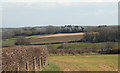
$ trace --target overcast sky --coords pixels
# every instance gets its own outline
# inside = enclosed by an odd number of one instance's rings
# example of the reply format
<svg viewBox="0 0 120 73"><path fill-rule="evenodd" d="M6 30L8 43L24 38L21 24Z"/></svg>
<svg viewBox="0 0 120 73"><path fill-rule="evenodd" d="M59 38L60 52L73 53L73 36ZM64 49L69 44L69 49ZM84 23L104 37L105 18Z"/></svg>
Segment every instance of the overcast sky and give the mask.
<svg viewBox="0 0 120 73"><path fill-rule="evenodd" d="M85 26L92 25L92 26L97 25L109 24L110 25L117 25L118 23L118 3L116 2L18 2L20 3L13 2L9 3L11 2L2 4L2 27L28 27L37 26L54 25L60 25L69 24ZM97 1L101 1L103 0L99 0Z"/></svg>

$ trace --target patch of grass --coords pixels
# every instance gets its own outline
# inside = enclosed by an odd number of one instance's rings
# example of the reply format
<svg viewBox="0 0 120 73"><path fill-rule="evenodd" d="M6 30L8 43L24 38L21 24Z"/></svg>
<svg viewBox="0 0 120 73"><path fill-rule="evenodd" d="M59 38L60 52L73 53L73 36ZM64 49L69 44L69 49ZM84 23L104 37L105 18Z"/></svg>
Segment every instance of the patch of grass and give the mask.
<svg viewBox="0 0 120 73"><path fill-rule="evenodd" d="M36 35L28 36L25 38L34 38L42 36L51 35L49 34L45 34L41 35Z"/></svg>
<svg viewBox="0 0 120 73"><path fill-rule="evenodd" d="M14 43L16 40L16 38L13 38L9 39L4 39L2 40L2 44L3 46L7 46L14 45Z"/></svg>
<svg viewBox="0 0 120 73"><path fill-rule="evenodd" d="M48 65L43 68L42 71L59 71L60 69L55 63L48 60Z"/></svg>
<svg viewBox="0 0 120 73"><path fill-rule="evenodd" d="M94 55L69 55L71 56L67 55L66 56L64 55L65 56L59 55L52 55L48 57L48 60L52 62L56 63L57 66L59 66L61 71L117 71L118 69L118 55L103 55L98 54Z"/></svg>

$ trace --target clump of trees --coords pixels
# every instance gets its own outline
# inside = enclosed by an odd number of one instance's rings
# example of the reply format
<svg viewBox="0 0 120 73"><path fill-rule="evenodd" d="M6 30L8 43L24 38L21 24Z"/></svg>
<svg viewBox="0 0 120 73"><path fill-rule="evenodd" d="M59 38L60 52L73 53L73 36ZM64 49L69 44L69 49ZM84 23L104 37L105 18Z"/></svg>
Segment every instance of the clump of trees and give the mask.
<svg viewBox="0 0 120 73"><path fill-rule="evenodd" d="M98 29L96 33L93 33L87 32L84 36L82 40L84 42L98 43L99 42L114 42L119 40L118 35L118 29L117 28L105 27L103 28Z"/></svg>
<svg viewBox="0 0 120 73"><path fill-rule="evenodd" d="M46 33L49 34L53 34L61 32L61 31L60 27L51 26L47 26L46 29Z"/></svg>
<svg viewBox="0 0 120 73"><path fill-rule="evenodd" d="M30 43L30 41L26 38L22 36L21 36L19 37L18 37L15 43L15 45L29 45Z"/></svg>

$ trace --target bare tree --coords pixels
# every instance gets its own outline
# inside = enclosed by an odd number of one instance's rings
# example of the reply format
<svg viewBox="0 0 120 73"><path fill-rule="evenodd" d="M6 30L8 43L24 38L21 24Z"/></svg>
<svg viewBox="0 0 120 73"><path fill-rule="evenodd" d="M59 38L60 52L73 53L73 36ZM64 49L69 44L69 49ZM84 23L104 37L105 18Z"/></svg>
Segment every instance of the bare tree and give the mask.
<svg viewBox="0 0 120 73"><path fill-rule="evenodd" d="M19 37L18 37L15 43L15 45L29 45L30 43L30 41L26 38L22 36L21 36Z"/></svg>

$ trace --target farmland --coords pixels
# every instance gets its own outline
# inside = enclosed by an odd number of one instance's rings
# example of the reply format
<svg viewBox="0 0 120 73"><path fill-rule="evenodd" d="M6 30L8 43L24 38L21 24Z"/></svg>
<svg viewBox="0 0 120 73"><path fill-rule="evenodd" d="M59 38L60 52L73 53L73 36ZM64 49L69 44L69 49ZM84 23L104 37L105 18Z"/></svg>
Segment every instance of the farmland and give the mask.
<svg viewBox="0 0 120 73"><path fill-rule="evenodd" d="M50 71L48 70L53 71L57 71L55 70L59 71L57 70L62 71L117 71L118 69L118 55L102 55L97 54L93 55L52 55L48 56L48 66L43 69L43 71Z"/></svg>
<svg viewBox="0 0 120 73"><path fill-rule="evenodd" d="M77 41L81 39L82 39L84 33L65 33L67 34L64 33L62 34L51 34L47 35L49 34L43 35L39 35L27 36L24 38L28 38L30 42L31 45L38 45L44 43L49 43L48 47L51 49L51 48L54 49L55 49L61 45L62 44L51 44L50 43L61 42L67 43L65 45L68 46L70 46L74 49L93 49L91 48L97 49L101 49L103 45L107 42L93 43L83 42L69 43L66 42L73 41ZM3 39L2 41L2 45L5 46L16 46L14 44L16 40L16 38L11 38L9 39ZM115 44L114 48L118 48L118 43L117 42L113 42L111 43Z"/></svg>
<svg viewBox="0 0 120 73"><path fill-rule="evenodd" d="M81 35L79 36L80 35L77 35L73 36L65 36L59 37L55 37L41 38L34 38L30 39L31 44L35 44L48 43L61 42L65 42L72 41L79 40L83 37Z"/></svg>
<svg viewBox="0 0 120 73"><path fill-rule="evenodd" d="M28 38L31 44L35 44L48 43L60 42L64 42L73 41L79 40L83 37L81 36L85 33L70 33L68 34L51 34L47 35L49 34L43 35L39 35L27 36L24 38ZM3 39L2 42L3 46L13 46L16 40L16 38L11 38L9 39Z"/></svg>
<svg viewBox="0 0 120 73"><path fill-rule="evenodd" d="M55 34L43 36L40 36L33 38L30 39L31 44L35 44L48 43L61 42L75 41L80 40L84 34L85 33L65 33L61 34Z"/></svg>

